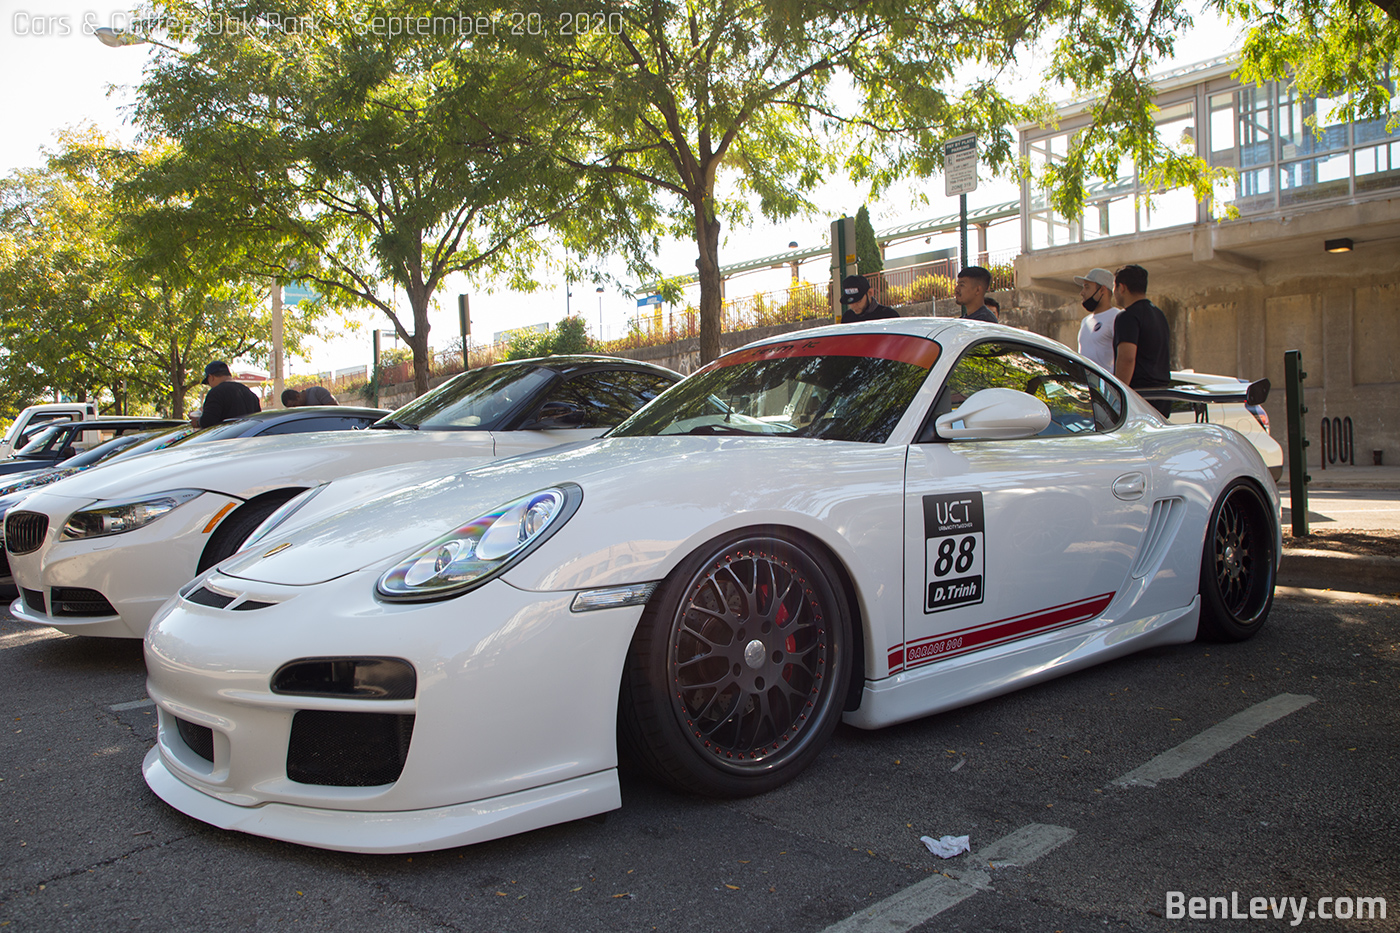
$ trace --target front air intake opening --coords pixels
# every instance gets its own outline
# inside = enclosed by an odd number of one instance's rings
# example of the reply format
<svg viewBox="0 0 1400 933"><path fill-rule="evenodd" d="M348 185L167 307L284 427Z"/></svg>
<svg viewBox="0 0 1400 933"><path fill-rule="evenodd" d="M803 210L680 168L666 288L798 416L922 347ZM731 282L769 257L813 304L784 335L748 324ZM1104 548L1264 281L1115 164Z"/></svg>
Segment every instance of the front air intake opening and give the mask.
<svg viewBox="0 0 1400 933"><path fill-rule="evenodd" d="M402 659L381 657L359 658L301 658L283 665L272 677L271 689L275 694L326 697L347 697L382 700L411 700L416 694L416 672L410 663Z"/></svg>
<svg viewBox="0 0 1400 933"><path fill-rule="evenodd" d="M182 740L189 749L201 758L213 764L214 760L214 749L213 730L208 727L198 725L176 717L177 729Z"/></svg>
<svg viewBox="0 0 1400 933"><path fill-rule="evenodd" d="M294 715L289 742L286 769L289 780L308 785L349 787L369 787L391 784L398 780L405 763L413 731L414 715L311 710L301 710Z"/></svg>
<svg viewBox="0 0 1400 933"><path fill-rule="evenodd" d="M96 590L74 587L53 587L52 592L52 614L57 617L100 617L117 615L116 610L104 596Z"/></svg>

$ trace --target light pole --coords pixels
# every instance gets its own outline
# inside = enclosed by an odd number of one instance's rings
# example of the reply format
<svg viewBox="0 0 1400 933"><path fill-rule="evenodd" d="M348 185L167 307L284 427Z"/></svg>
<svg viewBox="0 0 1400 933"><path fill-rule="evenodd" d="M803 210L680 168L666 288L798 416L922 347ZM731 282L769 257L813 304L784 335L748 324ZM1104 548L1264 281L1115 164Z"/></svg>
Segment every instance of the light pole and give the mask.
<svg viewBox="0 0 1400 933"><path fill-rule="evenodd" d="M595 289L598 296L599 320L599 327L598 340L602 342L603 336L603 313L602 308L604 288L599 286Z"/></svg>

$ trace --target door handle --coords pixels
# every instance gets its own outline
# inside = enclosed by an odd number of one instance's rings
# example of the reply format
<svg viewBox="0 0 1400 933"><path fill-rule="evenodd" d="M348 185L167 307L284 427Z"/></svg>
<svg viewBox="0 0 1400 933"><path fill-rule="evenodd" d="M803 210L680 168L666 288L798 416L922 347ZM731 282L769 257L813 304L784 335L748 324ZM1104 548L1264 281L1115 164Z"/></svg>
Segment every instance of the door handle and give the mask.
<svg viewBox="0 0 1400 933"><path fill-rule="evenodd" d="M1114 481L1112 487L1113 492L1116 497L1123 500L1134 500L1142 497L1145 491L1145 475L1140 472L1133 472L1121 476Z"/></svg>

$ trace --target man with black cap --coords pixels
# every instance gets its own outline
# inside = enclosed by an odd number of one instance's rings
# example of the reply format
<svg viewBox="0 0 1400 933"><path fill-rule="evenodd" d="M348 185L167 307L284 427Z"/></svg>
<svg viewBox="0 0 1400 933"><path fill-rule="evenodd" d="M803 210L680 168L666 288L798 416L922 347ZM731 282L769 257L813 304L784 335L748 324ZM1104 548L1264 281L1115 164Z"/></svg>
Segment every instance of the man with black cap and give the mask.
<svg viewBox="0 0 1400 933"><path fill-rule="evenodd" d="M226 362L214 361L206 365L202 383L210 387L197 422L199 427L208 427L260 411L260 405L256 395L246 386L235 380Z"/></svg>
<svg viewBox="0 0 1400 933"><path fill-rule="evenodd" d="M844 307L841 316L841 324L900 317L898 312L877 302L870 293L870 284L867 278L861 275L852 275L843 279L841 303Z"/></svg>

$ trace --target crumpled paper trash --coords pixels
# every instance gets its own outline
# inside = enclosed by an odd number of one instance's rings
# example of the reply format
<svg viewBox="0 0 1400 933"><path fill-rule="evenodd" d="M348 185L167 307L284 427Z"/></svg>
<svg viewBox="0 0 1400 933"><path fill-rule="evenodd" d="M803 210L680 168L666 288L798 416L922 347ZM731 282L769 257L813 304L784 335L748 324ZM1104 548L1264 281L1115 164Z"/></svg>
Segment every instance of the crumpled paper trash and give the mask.
<svg viewBox="0 0 1400 933"><path fill-rule="evenodd" d="M934 840L931 836L921 836L920 840L932 854L944 859L949 859L966 852L970 851L970 839L969 835L957 836L946 835Z"/></svg>

